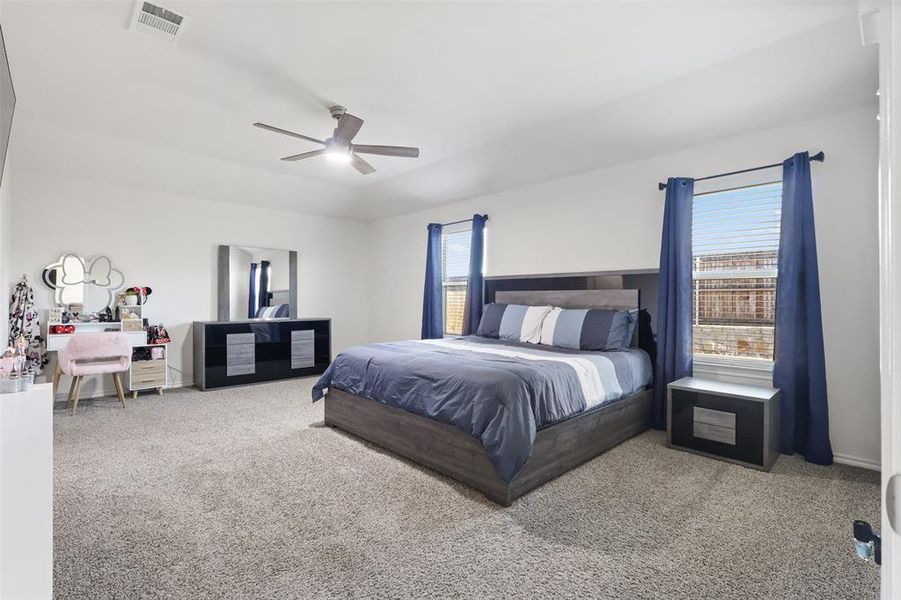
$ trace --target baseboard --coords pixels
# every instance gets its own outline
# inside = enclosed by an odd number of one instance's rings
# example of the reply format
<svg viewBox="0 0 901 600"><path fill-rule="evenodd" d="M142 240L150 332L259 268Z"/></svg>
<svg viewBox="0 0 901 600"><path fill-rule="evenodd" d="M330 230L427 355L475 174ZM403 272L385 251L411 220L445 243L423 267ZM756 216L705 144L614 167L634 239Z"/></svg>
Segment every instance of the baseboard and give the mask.
<svg viewBox="0 0 901 600"><path fill-rule="evenodd" d="M833 459L835 463L858 467L870 470L881 471L881 463L877 461L873 461L869 459L865 459L841 454L833 453Z"/></svg>
<svg viewBox="0 0 901 600"><path fill-rule="evenodd" d="M87 394L81 394L79 400L94 399L107 397L116 398L116 391L114 388L109 390L103 389ZM55 403L67 404L68 400L68 384L62 383L54 399ZM173 383L168 386L164 390L186 387L194 387L194 381ZM130 392L126 389L126 398L129 398Z"/></svg>

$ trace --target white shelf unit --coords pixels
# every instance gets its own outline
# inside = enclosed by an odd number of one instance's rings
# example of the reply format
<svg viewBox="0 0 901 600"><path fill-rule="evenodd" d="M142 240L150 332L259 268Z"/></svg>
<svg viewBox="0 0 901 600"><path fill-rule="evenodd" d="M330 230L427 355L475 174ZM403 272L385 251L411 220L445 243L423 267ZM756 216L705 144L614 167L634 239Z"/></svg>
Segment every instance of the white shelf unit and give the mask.
<svg viewBox="0 0 901 600"><path fill-rule="evenodd" d="M146 360L132 360L128 375L128 388L135 399L139 391L155 389L161 396L164 388L169 387L168 350L168 344L144 344L134 345L133 350L139 348L162 348L162 358Z"/></svg>

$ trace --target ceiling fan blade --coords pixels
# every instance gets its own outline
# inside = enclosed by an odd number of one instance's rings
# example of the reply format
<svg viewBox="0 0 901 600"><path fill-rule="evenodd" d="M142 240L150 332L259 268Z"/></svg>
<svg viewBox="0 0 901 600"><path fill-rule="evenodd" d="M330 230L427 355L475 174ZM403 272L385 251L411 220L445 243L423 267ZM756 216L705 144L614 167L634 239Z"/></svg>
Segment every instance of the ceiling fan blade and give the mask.
<svg viewBox="0 0 901 600"><path fill-rule="evenodd" d="M334 141L343 146L349 145L354 136L358 133L364 122L363 120L349 113L344 113L339 120L333 136Z"/></svg>
<svg viewBox="0 0 901 600"><path fill-rule="evenodd" d="M315 150L307 152L294 155L288 156L281 158L282 161L297 161L313 157L318 156L325 153L327 151L324 149Z"/></svg>
<svg viewBox="0 0 901 600"><path fill-rule="evenodd" d="M420 153L419 148L413 147L374 145L363 145L353 144L353 151L358 153L399 157L419 158Z"/></svg>
<svg viewBox="0 0 901 600"><path fill-rule="evenodd" d="M366 175L375 172L376 170L374 167L362 158L355 154L351 152L351 163L360 173Z"/></svg>
<svg viewBox="0 0 901 600"><path fill-rule="evenodd" d="M324 145L324 142L321 140L293 132L269 125L257 122L252 125L253 126L270 131L296 138Z"/></svg>

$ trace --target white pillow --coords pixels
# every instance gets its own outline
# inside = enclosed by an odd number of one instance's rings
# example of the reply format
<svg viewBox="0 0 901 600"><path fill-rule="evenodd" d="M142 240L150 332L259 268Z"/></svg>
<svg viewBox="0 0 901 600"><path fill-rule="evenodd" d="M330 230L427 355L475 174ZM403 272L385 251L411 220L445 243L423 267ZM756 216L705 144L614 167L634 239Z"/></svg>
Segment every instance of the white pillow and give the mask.
<svg viewBox="0 0 901 600"><path fill-rule="evenodd" d="M539 343L545 345L553 345L554 335L557 320L564 309L557 307L552 307L543 320L541 330Z"/></svg>
<svg viewBox="0 0 901 600"><path fill-rule="evenodd" d="M524 317L520 335L520 341L528 343L536 344L540 343L540 339L545 318L552 310L552 306L530 306L526 312Z"/></svg>

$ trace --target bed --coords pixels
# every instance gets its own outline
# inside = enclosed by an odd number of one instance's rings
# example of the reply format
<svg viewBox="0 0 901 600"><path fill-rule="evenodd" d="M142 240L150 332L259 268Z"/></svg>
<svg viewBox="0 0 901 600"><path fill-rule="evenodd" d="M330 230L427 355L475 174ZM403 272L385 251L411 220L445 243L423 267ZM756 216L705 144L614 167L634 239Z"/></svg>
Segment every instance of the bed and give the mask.
<svg viewBox="0 0 901 600"><path fill-rule="evenodd" d="M314 400L324 396L326 425L339 428L440 472L483 492L491 500L508 507L514 499L649 428L651 419L651 359L634 338L632 349L618 352L588 352L474 337L379 344L353 348L339 355L314 388ZM494 300L501 303L570 308L639 309L639 291L620 290L498 291Z"/></svg>

